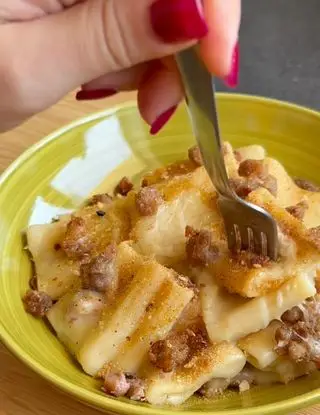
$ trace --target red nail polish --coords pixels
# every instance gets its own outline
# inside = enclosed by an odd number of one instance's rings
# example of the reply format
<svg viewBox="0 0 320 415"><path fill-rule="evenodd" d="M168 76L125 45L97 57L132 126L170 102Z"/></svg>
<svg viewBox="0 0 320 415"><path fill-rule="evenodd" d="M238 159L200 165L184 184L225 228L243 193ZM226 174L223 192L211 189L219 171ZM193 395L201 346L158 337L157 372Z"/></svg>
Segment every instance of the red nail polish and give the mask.
<svg viewBox="0 0 320 415"><path fill-rule="evenodd" d="M164 112L159 116L156 119L152 124L150 130L150 134L153 135L157 134L160 130L167 122L171 117L175 111L177 107L178 106L174 106Z"/></svg>
<svg viewBox="0 0 320 415"><path fill-rule="evenodd" d="M97 90L81 90L76 93L76 100L80 101L87 100L95 100L105 98L116 94L118 92L114 89L99 89Z"/></svg>
<svg viewBox="0 0 320 415"><path fill-rule="evenodd" d="M232 57L231 68L230 72L227 77L223 78L226 85L232 88L236 87L238 85L239 69L239 47L238 43L237 43L233 51Z"/></svg>
<svg viewBox="0 0 320 415"><path fill-rule="evenodd" d="M205 21L202 9L202 4L201 0L156 0L151 6L150 10L151 24L154 31L165 43L183 42L204 37L208 32L208 27Z"/></svg>

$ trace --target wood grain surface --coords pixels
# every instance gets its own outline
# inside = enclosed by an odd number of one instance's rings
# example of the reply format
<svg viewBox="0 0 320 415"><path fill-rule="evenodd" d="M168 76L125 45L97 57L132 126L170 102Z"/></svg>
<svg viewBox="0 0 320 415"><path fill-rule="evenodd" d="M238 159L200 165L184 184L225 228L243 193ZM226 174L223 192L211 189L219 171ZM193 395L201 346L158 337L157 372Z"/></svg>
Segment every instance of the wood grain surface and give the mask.
<svg viewBox="0 0 320 415"><path fill-rule="evenodd" d="M21 363L0 344L0 415L57 415L97 415L101 412L90 409L58 391L45 381ZM10 132L0 136L0 171L4 170L10 163L28 147L56 129L76 119L96 111L102 110L117 103L130 99L134 99L135 95L131 93L125 93L101 101L82 103L76 103L72 95L68 96L52 108L36 116L25 124ZM293 415L320 415L320 404L319 406L297 412Z"/></svg>

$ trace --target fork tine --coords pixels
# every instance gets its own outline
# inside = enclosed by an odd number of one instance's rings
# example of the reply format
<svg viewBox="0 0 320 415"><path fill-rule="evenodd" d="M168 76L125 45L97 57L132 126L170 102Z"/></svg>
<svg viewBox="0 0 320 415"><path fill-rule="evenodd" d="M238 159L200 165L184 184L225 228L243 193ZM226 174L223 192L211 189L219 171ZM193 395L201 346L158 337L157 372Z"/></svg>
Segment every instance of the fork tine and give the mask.
<svg viewBox="0 0 320 415"><path fill-rule="evenodd" d="M254 240L254 234L252 228L248 227L247 229L248 239L248 249L250 252L254 252L255 247Z"/></svg>
<svg viewBox="0 0 320 415"><path fill-rule="evenodd" d="M261 232L261 252L263 256L267 256L268 254L268 243L266 234L263 232Z"/></svg>
<svg viewBox="0 0 320 415"><path fill-rule="evenodd" d="M271 240L268 245L268 241L266 233L258 231L259 232L255 232L249 227L240 227L237 225L238 228L241 229L240 235L241 239L241 250L249 250L250 252L254 252L260 255L264 256L268 256L268 246L270 246Z"/></svg>

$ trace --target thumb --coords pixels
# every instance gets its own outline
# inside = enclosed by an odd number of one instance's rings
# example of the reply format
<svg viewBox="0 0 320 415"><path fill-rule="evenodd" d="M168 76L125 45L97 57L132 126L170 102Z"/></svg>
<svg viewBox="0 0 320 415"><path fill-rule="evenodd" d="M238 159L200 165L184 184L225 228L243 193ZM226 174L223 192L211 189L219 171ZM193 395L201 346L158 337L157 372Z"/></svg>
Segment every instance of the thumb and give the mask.
<svg viewBox="0 0 320 415"><path fill-rule="evenodd" d="M49 106L66 93L83 84L106 73L118 71L145 61L172 54L191 45L207 34L207 26L202 13L201 0L141 0L134 2L127 0L86 0L66 9L62 12L33 21L7 25L0 28L0 43L5 42L7 47L2 49L11 52L11 56L7 61L15 68L19 68L19 81L15 84L22 85L26 96L21 98L38 100L45 94L46 102L34 103L34 111L41 110L43 106Z"/></svg>

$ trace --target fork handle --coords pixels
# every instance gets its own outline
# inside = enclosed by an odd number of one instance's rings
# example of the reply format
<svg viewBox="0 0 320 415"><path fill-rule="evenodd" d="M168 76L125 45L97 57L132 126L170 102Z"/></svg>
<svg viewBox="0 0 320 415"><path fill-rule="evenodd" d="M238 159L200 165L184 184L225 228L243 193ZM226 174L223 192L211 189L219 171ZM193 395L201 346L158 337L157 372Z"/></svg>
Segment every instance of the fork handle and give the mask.
<svg viewBox="0 0 320 415"><path fill-rule="evenodd" d="M226 197L233 197L233 192L230 187L224 161L218 123L215 96L215 91L214 80L198 56L196 47L193 47L176 54L176 60L181 73L187 99L188 112L191 119L193 131L198 143L205 166L210 177L219 194Z"/></svg>

